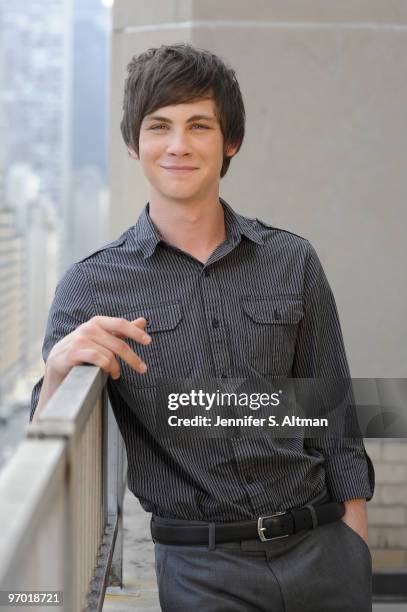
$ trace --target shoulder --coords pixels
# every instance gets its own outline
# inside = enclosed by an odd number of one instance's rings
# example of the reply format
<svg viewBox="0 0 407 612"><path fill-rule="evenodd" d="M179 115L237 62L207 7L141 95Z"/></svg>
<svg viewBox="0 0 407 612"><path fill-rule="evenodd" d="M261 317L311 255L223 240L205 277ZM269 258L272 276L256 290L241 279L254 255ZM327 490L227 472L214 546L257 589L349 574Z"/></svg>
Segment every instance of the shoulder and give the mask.
<svg viewBox="0 0 407 612"><path fill-rule="evenodd" d="M295 269L297 274L303 277L304 281L304 293L307 293L310 288L324 284L328 284L321 260L315 248L307 238L285 229L275 227L261 220L256 218L259 227L263 229L263 237L265 245L269 245L268 254L274 257L277 256L280 262L282 261L286 262Z"/></svg>
<svg viewBox="0 0 407 612"><path fill-rule="evenodd" d="M107 264L112 261L112 253L117 253L117 250L124 249L129 238L129 234L133 228L128 228L120 237L115 240L105 244L92 251L81 259L71 264L62 275L57 285L58 292L62 290L69 291L80 290L85 292L91 279L99 276L99 272L95 275L95 270L99 269L99 265L95 268L94 264L100 263Z"/></svg>
<svg viewBox="0 0 407 612"><path fill-rule="evenodd" d="M280 228L272 225L258 218L256 218L253 222L256 229L263 239L265 244L271 244L275 246L281 245L281 247L292 249L303 252L308 257L314 250L308 239L287 229Z"/></svg>
<svg viewBox="0 0 407 612"><path fill-rule="evenodd" d="M129 239L129 235L133 229L135 228L131 227L124 232L120 237L115 240L108 243L99 247L78 261L73 265L78 265L85 261L97 259L102 255L109 255L114 250L119 250L124 247Z"/></svg>

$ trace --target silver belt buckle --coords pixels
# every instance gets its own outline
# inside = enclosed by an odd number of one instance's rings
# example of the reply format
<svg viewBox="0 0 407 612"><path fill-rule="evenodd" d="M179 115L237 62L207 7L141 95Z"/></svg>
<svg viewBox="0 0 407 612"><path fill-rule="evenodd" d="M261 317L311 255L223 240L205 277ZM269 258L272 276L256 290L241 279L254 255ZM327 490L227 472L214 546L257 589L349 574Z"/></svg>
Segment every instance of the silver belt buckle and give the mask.
<svg viewBox="0 0 407 612"><path fill-rule="evenodd" d="M287 514L287 511L280 511L271 515L260 517L258 518L258 522L257 529L260 540L264 542L276 539L279 539L289 537L290 534L286 534L279 536L269 537L269 538L265 536L263 532L265 532L267 528L268 527L263 527L263 520L270 518Z"/></svg>

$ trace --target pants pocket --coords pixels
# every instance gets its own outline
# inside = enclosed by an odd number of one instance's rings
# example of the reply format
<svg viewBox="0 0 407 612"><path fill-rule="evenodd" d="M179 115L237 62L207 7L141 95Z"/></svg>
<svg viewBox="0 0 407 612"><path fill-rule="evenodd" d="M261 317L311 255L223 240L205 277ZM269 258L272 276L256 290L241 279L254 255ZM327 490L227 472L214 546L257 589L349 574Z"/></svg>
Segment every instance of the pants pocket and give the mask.
<svg viewBox="0 0 407 612"><path fill-rule="evenodd" d="M168 555L168 549L157 542L154 547L155 553L155 569L158 588L164 577L167 557Z"/></svg>
<svg viewBox="0 0 407 612"><path fill-rule="evenodd" d="M338 520L339 523L345 531L355 539L355 541L358 541L359 545L368 553L370 560L371 561L372 561L372 557L371 552L369 547L363 538L352 528L346 523L342 520Z"/></svg>

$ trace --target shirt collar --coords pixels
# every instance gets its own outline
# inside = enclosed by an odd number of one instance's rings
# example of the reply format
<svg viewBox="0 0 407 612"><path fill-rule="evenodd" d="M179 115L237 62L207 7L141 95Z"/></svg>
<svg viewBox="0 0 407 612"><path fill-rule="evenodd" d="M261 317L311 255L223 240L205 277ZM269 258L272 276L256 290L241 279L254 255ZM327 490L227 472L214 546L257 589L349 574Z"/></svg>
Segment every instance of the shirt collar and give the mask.
<svg viewBox="0 0 407 612"><path fill-rule="evenodd" d="M264 243L263 239L255 226L255 221L238 214L234 211L226 201L220 198L224 211L227 239L237 244L240 240L242 235L259 245ZM143 254L144 258L150 257L154 252L159 242L163 240L158 230L152 221L149 214L149 203L147 203L140 215L134 228L135 236L137 243Z"/></svg>
<svg viewBox="0 0 407 612"><path fill-rule="evenodd" d="M134 228L136 241L143 254L144 258L150 257L154 252L157 245L162 239L162 238L158 230L151 220L149 213L149 203L147 203L140 215Z"/></svg>
<svg viewBox="0 0 407 612"><path fill-rule="evenodd" d="M243 216L235 212L226 201L221 198L219 199L224 209L226 232L228 237L239 241L242 235L259 245L263 245L264 241L260 233L255 227L256 221Z"/></svg>

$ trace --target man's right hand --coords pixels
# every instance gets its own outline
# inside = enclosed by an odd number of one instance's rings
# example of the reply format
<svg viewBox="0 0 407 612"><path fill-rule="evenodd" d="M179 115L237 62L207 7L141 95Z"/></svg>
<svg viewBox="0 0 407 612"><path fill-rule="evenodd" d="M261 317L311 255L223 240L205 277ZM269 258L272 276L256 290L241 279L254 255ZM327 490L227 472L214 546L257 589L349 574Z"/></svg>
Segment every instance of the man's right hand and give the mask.
<svg viewBox="0 0 407 612"><path fill-rule="evenodd" d="M120 366L115 356L119 356L135 370L140 374L144 374L148 367L142 360L129 346L123 339L130 338L143 345L147 345L151 342L151 338L144 330L147 323L146 318L139 318L133 321L129 321L123 318L103 316L95 316L56 343L49 354L46 365L46 373L53 378L62 381L68 373L74 366L85 363L98 366L106 372L114 379L118 379L121 375Z"/></svg>
<svg viewBox="0 0 407 612"><path fill-rule="evenodd" d="M74 366L86 363L98 366L115 379L121 376L120 367L115 357L119 356L136 371L141 374L146 372L147 366L136 353L134 353L124 339L130 338L143 345L148 345L151 341L151 337L144 331L147 321L144 317L131 321L121 318L102 316L95 316L85 323L81 325L54 345L48 356L46 364L44 377L36 409L32 419L33 423L37 422L44 406Z"/></svg>

